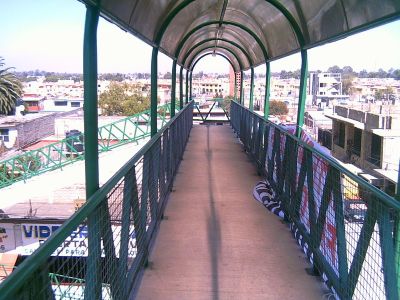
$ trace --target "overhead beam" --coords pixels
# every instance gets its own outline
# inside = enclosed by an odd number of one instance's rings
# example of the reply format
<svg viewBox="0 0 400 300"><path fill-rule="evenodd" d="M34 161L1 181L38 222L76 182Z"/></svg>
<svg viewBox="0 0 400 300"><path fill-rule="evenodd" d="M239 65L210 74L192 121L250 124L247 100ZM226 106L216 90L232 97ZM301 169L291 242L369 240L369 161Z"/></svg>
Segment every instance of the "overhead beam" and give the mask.
<svg viewBox="0 0 400 300"><path fill-rule="evenodd" d="M288 21L294 32L301 47L305 46L304 45L304 37L300 28L295 19L291 14L286 8L286 7L277 0L265 0L265 2L269 3L282 13ZM184 0L173 9L168 15L157 33L155 41L156 44L159 45L162 39L165 32L172 21L178 14L182 10L190 4L197 0ZM221 21L224 23L226 22L222 20L217 20L217 24L220 24Z"/></svg>
<svg viewBox="0 0 400 300"><path fill-rule="evenodd" d="M231 65L232 69L234 69L235 72L237 72L234 67L233 63L228 59L230 58L228 58L222 54L217 52L217 53L213 54L215 53L206 53L199 57L198 58L193 64L193 67L192 65L191 69L193 72L194 68L199 61L203 58L209 55L217 55L222 57L227 60L230 65Z"/></svg>
<svg viewBox="0 0 400 300"><path fill-rule="evenodd" d="M191 36L197 31L207 26L215 25L220 23L217 21L207 21L195 27L186 34L180 41L176 51L175 52L175 57L178 58L182 49L184 45ZM252 31L248 28L242 24L235 22L223 21L223 24L232 26L237 27L243 30L249 34L251 36L252 36L262 50L265 61L269 59L268 53L264 45L259 37Z"/></svg>
<svg viewBox="0 0 400 300"><path fill-rule="evenodd" d="M232 41L222 38L216 38L218 39L212 38L208 38L210 39L206 39L200 42L191 48L190 49L185 55L182 61L183 63L184 64L191 53L198 47L208 42L216 40L221 41L223 41L232 45L242 51L242 52L246 57L249 62L250 65L253 65L253 62L251 58L247 52L246 53L245 49L238 44Z"/></svg>
<svg viewBox="0 0 400 300"><path fill-rule="evenodd" d="M216 47L219 49L223 49L227 51L233 55L237 61L239 65L240 69L243 69L243 65L241 61L235 53L230 49L226 47L220 46ZM214 48L214 46L209 46L201 49L196 53L190 61L189 65L189 69L191 69L190 67L197 56L202 52L206 50Z"/></svg>

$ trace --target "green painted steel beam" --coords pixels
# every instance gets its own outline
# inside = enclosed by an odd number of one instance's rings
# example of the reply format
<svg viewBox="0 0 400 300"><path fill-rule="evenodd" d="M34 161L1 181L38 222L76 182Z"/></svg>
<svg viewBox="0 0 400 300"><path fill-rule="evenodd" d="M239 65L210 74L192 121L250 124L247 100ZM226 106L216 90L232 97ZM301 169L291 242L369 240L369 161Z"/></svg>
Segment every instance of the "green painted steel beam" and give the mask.
<svg viewBox="0 0 400 300"><path fill-rule="evenodd" d="M250 96L249 105L250 111L253 111L254 107L254 69L255 68L251 67L251 72L250 89Z"/></svg>
<svg viewBox="0 0 400 300"><path fill-rule="evenodd" d="M246 57L250 65L253 65L253 62L251 58L247 52L246 53L245 49L238 44L227 39L221 38L208 38L210 39L206 39L198 43L187 51L182 61L182 62L184 65L186 61L190 54L197 48L205 43L212 41L222 41L230 44L242 51L242 52Z"/></svg>
<svg viewBox="0 0 400 300"><path fill-rule="evenodd" d="M215 46L209 46L198 50L191 60L189 64L189 69L192 69L193 62L195 61L197 56L200 55L201 55L202 52L206 50L215 48ZM218 46L217 49L223 49L227 51L233 55L237 61L240 67L240 69L243 69L243 65L241 61L238 56L237 56L235 52L234 52L230 49L226 47L222 46Z"/></svg>
<svg viewBox="0 0 400 300"><path fill-rule="evenodd" d="M237 72L234 70L234 101L237 101ZM233 67L231 68L234 69Z"/></svg>
<svg viewBox="0 0 400 300"><path fill-rule="evenodd" d="M171 89L171 113L170 111L171 118L174 117L175 113L176 94L176 66L177 64L176 60L173 60L172 69Z"/></svg>
<svg viewBox="0 0 400 300"><path fill-rule="evenodd" d="M192 77L193 73L191 70L189 76L190 77L189 81L189 85L190 89L189 92L189 100L192 100Z"/></svg>
<svg viewBox="0 0 400 300"><path fill-rule="evenodd" d="M195 67L198 62L203 58L210 55L215 55L220 56L228 61L228 62L234 70L236 73L236 71L232 62L227 57L220 53L206 53L197 58L195 62L194 61L192 68L190 69L194 70Z"/></svg>
<svg viewBox="0 0 400 300"><path fill-rule="evenodd" d="M259 37L251 30L242 24L235 22L227 21L223 21L223 24L232 26L237 27L243 30L253 37L261 49L263 53L264 59L267 61L269 57L268 54L267 50ZM195 27L186 34L181 40L175 52L176 59L179 55L183 47L186 42L190 37L192 35L197 31L207 26L214 25L220 23L217 21L209 21L201 24Z"/></svg>
<svg viewBox="0 0 400 300"><path fill-rule="evenodd" d="M278 0L264 0L274 6L278 10L282 13L289 23L293 30L295 34L300 46L303 47L305 43L304 37L299 25L288 9L286 9L285 5L281 4ZM161 40L163 35L168 27L170 23L177 14L188 5L196 0L186 0L178 5L167 17L160 29L157 35L156 42L158 44ZM210 21L215 23L213 24L229 24L229 22L220 20L216 21ZM262 48L265 58L268 57L265 47L262 42L260 43L264 46ZM177 47L178 55L181 47ZM182 38L183 43L186 42ZM175 55L176 59L179 56Z"/></svg>
<svg viewBox="0 0 400 300"><path fill-rule="evenodd" d="M98 140L97 135L98 129L97 108L98 104L97 93L97 28L99 16L99 10L96 8L88 6L86 13L83 56L84 90L84 122L85 134L84 138L85 142L85 156L86 190L86 194L87 200L99 187L98 148L97 150Z"/></svg>
<svg viewBox="0 0 400 300"><path fill-rule="evenodd" d="M268 61L266 64L266 75L265 88L264 107L264 119L267 120L268 120L270 104L269 102L270 92L270 85L271 69L270 64Z"/></svg>
<svg viewBox="0 0 400 300"><path fill-rule="evenodd" d="M183 68L184 70L183 66L181 66L180 71L180 86L179 84L180 88L180 111L183 107L183 101L184 103L183 98Z"/></svg>
<svg viewBox="0 0 400 300"><path fill-rule="evenodd" d="M240 99L239 103L244 105L244 96L243 85L244 77L243 79L244 73L242 69L240 72L241 76L240 87Z"/></svg>
<svg viewBox="0 0 400 300"><path fill-rule="evenodd" d="M151 136L154 136L157 132L157 101L158 79L158 52L159 52L158 48L154 47L153 48L152 52L151 65L151 102L150 111L151 109L150 118Z"/></svg>
<svg viewBox="0 0 400 300"><path fill-rule="evenodd" d="M399 296L400 294L400 213L398 213L395 217L394 227L393 232L394 230L393 236L394 234L394 244L395 250L394 248L395 256L395 261L397 280L397 286ZM399 159L398 178L398 179L396 187L396 193L395 198L400 204L400 161Z"/></svg>
<svg viewBox="0 0 400 300"><path fill-rule="evenodd" d="M188 95L189 91L189 70L186 70L186 83L185 81L186 85L186 99L185 103L187 104L189 101L189 93Z"/></svg>
<svg viewBox="0 0 400 300"><path fill-rule="evenodd" d="M301 51L302 63L301 69L300 84L299 97L298 108L297 121L296 136L300 139L303 123L304 125L304 118L306 99L307 80L308 72L308 65L307 50L302 49L304 50Z"/></svg>
<svg viewBox="0 0 400 300"><path fill-rule="evenodd" d="M97 98L97 29L99 18L99 8L87 5L86 12L84 36L83 59L84 93L84 128L85 134L84 138L85 144L85 167L86 189L86 199L88 200L99 188L99 180L98 143L98 130L97 107L98 107ZM99 230L99 223L96 214L88 217L88 254L85 295L89 299L98 299L101 295L100 261L101 257L101 250Z"/></svg>

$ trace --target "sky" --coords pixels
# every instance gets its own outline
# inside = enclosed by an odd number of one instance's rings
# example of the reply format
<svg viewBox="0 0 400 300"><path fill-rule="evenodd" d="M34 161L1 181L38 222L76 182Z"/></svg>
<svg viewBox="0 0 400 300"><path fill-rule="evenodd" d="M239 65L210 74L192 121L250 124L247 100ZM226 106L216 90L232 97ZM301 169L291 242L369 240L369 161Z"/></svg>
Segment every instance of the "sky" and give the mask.
<svg viewBox="0 0 400 300"><path fill-rule="evenodd" d="M82 73L82 56L85 7L80 1L65 0L0 0L0 54L5 60L6 66L15 67L16 71L41 70L59 72ZM308 50L309 70L325 70L334 65L341 67L348 65L359 71L363 69L374 72L380 68L387 70L391 68L400 69L400 20L338 41ZM98 69L99 73L111 72L116 73L150 72L151 47L130 34L123 31L116 26L101 18L99 22L98 33ZM196 71L227 73L229 65L227 61L220 57L207 56L196 65ZM284 70L295 70L300 68L300 54L295 54L287 58L278 60L271 63L272 71L277 72ZM159 58L159 72L166 72L171 70L171 59L160 53ZM263 73L266 67L258 67L255 72Z"/></svg>

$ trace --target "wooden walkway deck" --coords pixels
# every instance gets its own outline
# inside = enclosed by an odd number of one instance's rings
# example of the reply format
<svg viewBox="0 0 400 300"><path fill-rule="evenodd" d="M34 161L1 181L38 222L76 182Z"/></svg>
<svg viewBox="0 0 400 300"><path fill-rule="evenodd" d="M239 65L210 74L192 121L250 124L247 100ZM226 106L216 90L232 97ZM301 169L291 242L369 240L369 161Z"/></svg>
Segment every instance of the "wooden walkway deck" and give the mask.
<svg viewBox="0 0 400 300"><path fill-rule="evenodd" d="M229 125L211 126L194 126L165 211L165 218L162 222L149 261L149 266L145 271L135 299L319 299L323 297L323 287L318 278L307 275L305 268L310 267L289 231L288 227L251 197L254 184L261 179L237 140Z"/></svg>

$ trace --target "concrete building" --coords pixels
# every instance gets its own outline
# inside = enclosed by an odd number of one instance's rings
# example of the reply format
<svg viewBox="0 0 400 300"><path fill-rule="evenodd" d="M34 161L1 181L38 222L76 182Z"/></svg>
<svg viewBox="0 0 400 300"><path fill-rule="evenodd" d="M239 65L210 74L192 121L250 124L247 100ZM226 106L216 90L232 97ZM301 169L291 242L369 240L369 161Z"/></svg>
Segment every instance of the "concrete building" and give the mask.
<svg viewBox="0 0 400 300"><path fill-rule="evenodd" d="M394 194L398 176L400 152L396 150L400 148L400 108L393 105L377 105L365 103L367 104L354 104L351 106L335 106L332 115L326 115L333 120L332 141L332 155L336 158L345 163L355 166L355 172L374 185L380 188L390 195Z"/></svg>
<svg viewBox="0 0 400 300"><path fill-rule="evenodd" d="M192 91L193 95L207 95L213 97L217 94L221 94L225 96L229 94L229 80L224 78L223 79L213 80L205 79L204 81L203 79L199 80L193 80L193 87Z"/></svg>
<svg viewBox="0 0 400 300"><path fill-rule="evenodd" d="M25 107L25 112L28 113L36 113L42 110L43 110L44 103L45 97L40 95L41 94L31 94L25 93L22 98L21 100L22 100Z"/></svg>
<svg viewBox="0 0 400 300"><path fill-rule="evenodd" d="M342 94L342 79L340 73L324 73L310 72L309 75L308 84L307 91L308 89L308 94L312 100L312 105L316 105L320 107L324 107L329 106L329 102L333 100L346 100L350 97Z"/></svg>
<svg viewBox="0 0 400 300"><path fill-rule="evenodd" d="M82 98L57 98L53 99L47 99L43 101L43 111L48 112L57 112L68 111L83 107L84 99Z"/></svg>
<svg viewBox="0 0 400 300"><path fill-rule="evenodd" d="M27 114L23 116L9 116L0 118L0 147L3 143L5 147L5 151L12 149L21 149L43 138L54 134L55 130L55 119L73 114L82 109L77 109L69 112L59 112L49 113L41 112L34 114Z"/></svg>
<svg viewBox="0 0 400 300"><path fill-rule="evenodd" d="M392 78L356 78L353 82L353 92L351 98L355 101L363 102L386 101L395 104L394 100L400 101L400 80L396 80ZM381 91L382 99L376 99L377 92Z"/></svg>
<svg viewBox="0 0 400 300"><path fill-rule="evenodd" d="M234 97L235 93L235 83L237 87L237 97L241 96L240 95L240 89L241 77L241 73L239 72L235 73L235 72L231 66L229 68L229 96L230 96ZM235 79L235 74L236 76L236 82Z"/></svg>

